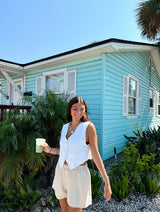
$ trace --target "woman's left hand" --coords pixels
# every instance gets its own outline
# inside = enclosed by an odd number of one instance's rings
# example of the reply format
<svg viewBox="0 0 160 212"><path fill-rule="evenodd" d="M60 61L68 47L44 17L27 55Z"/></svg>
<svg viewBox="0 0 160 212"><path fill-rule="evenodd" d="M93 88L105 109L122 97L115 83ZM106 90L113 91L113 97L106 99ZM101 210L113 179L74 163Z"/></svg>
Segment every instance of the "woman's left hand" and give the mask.
<svg viewBox="0 0 160 212"><path fill-rule="evenodd" d="M104 197L106 201L109 201L111 198L112 190L111 192L111 187L109 181L107 181L106 183L105 181L104 192Z"/></svg>

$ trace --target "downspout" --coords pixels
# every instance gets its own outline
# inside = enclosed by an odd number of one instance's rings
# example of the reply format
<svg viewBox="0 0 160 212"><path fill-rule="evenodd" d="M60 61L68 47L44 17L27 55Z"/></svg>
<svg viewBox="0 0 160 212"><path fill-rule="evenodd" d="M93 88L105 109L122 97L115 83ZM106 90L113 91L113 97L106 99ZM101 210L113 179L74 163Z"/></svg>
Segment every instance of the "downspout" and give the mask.
<svg viewBox="0 0 160 212"><path fill-rule="evenodd" d="M104 147L103 149L104 145L104 99L105 83L105 79L106 63L106 55L107 54L103 53L101 59L102 57L102 64L101 79L101 104L100 119L100 140L101 144L100 142L101 145L99 146L102 159L103 161L104 159Z"/></svg>

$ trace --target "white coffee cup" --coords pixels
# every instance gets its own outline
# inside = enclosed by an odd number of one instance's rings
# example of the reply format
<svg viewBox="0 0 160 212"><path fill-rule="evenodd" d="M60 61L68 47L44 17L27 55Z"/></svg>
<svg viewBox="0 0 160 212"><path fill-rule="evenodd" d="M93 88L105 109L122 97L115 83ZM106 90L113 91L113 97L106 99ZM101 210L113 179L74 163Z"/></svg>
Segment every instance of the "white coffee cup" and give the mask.
<svg viewBox="0 0 160 212"><path fill-rule="evenodd" d="M42 153L43 151L43 147L41 146L46 144L46 139L42 138L37 138L36 141L36 153Z"/></svg>

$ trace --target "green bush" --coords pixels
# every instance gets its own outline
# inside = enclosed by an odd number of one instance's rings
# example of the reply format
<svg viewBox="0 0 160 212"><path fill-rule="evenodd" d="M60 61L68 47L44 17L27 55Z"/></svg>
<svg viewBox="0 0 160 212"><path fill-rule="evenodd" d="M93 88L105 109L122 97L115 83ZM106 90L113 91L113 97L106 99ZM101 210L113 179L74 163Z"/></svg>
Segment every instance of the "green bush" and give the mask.
<svg viewBox="0 0 160 212"><path fill-rule="evenodd" d="M66 116L67 110L68 101L68 97L64 95L60 96L53 93L52 91L48 90L45 94L41 96L37 96L29 97L25 98L25 101L30 103L33 107L31 112L35 119L36 124L39 131L46 139L48 143L51 147L59 147L59 139L60 137L63 124L67 122Z"/></svg>
<svg viewBox="0 0 160 212"><path fill-rule="evenodd" d="M52 206L60 206L59 200L56 198L55 193L54 191L53 193L50 197L50 202Z"/></svg>
<svg viewBox="0 0 160 212"><path fill-rule="evenodd" d="M94 162L92 159L91 162L92 170L90 171L91 177L91 182L92 198L94 199L98 199L103 193L103 189L102 187L103 181L99 174L100 173L96 171L96 167Z"/></svg>
<svg viewBox="0 0 160 212"><path fill-rule="evenodd" d="M149 195L151 194L155 194L160 191L160 182L159 184L160 176L160 164L156 164L155 162L155 158L156 154L144 154L140 159L139 155L138 150L135 146L136 145L131 144L130 146L124 148L123 151L122 159L117 161L116 165L111 166L111 172L109 173L112 191L112 196L116 197L121 200L122 198L126 197L132 192L135 190L138 191L143 192Z"/></svg>
<svg viewBox="0 0 160 212"><path fill-rule="evenodd" d="M160 181L159 183L160 177L160 164L155 164L155 154L150 153L152 154L148 155L143 155L140 162L141 162L139 167L140 173L139 173L141 181L139 185L139 190L142 191L147 194L155 194L159 192L160 190Z"/></svg>
<svg viewBox="0 0 160 212"><path fill-rule="evenodd" d="M46 140L49 145L49 146L59 148L59 141L61 133L62 127L67 121L66 117L68 101L68 97L64 95L59 96L59 95L54 94L52 91L48 90L45 94L41 96L37 96L29 97L25 98L26 102L29 102L32 106L31 114L34 118L35 120L35 124L37 127L37 129L40 133ZM38 174L41 175L42 181L42 186L45 187L50 186L52 182L52 177L58 158L58 156L50 155L49 154L45 154L45 159L46 159L44 168L42 168L41 172Z"/></svg>
<svg viewBox="0 0 160 212"><path fill-rule="evenodd" d="M129 137L125 135L124 136L127 140L127 146L130 146L128 145L133 144L138 148L140 155L151 153L155 153L156 155L156 162L160 162L160 131L160 127L159 125L157 129L155 129L155 128L142 131L142 130L133 131L133 132L135 136L131 136Z"/></svg>
<svg viewBox="0 0 160 212"><path fill-rule="evenodd" d="M91 182L92 198L94 199L98 199L103 193L102 185L103 181L101 177L100 178L98 171L97 173L94 169L90 172L91 174Z"/></svg>
<svg viewBox="0 0 160 212"><path fill-rule="evenodd" d="M127 174L126 176L121 176L123 177L118 178L118 180L117 180L113 178L112 178L111 182L112 192L112 196L118 198L120 200L121 200L126 197L131 193L133 192L134 188L134 187L135 186L131 185L130 184Z"/></svg>
<svg viewBox="0 0 160 212"><path fill-rule="evenodd" d="M118 160L116 164L112 166L111 165L111 170L109 174L110 178L111 187L112 191L112 196L118 198L120 200L121 200L125 197L126 197L131 193L133 192L134 188L134 187L129 180L128 173L126 167L122 161Z"/></svg>
<svg viewBox="0 0 160 212"><path fill-rule="evenodd" d="M0 196L0 202L1 204L0 209L9 211L10 209L14 210L13 209L17 210L18 209L21 211L26 211L31 212L29 211L34 211L36 207L38 202L41 198L43 196L39 191L38 193L37 189L39 185L39 180L34 181L34 177L36 174L36 172L33 172L26 176L25 177L22 185L10 185L10 187L8 189L4 188L1 187Z"/></svg>
<svg viewBox="0 0 160 212"><path fill-rule="evenodd" d="M25 171L32 170L36 170L36 171L42 167L44 163L43 162L45 158L43 154L37 154L35 151L35 139L41 135L37 130L37 128L34 121L34 117L29 114L18 114L14 110L6 121L0 123L0 183L7 187L14 182L16 185L20 185L22 182L22 176Z"/></svg>

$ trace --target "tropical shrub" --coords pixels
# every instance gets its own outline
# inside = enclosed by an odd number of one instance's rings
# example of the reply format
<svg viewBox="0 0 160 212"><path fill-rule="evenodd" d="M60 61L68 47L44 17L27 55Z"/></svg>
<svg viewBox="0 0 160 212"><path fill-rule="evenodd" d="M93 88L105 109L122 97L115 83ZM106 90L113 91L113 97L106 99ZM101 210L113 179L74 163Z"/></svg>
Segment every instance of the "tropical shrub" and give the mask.
<svg viewBox="0 0 160 212"><path fill-rule="evenodd" d="M25 101L30 103L33 107L31 108L33 108L31 112L35 119L37 127L39 131L46 139L48 144L52 147L59 147L59 139L60 137L63 124L67 122L66 117L68 101L68 97L64 95L60 96L56 94L49 90L43 95L41 96L25 97Z"/></svg>
<svg viewBox="0 0 160 212"><path fill-rule="evenodd" d="M32 109L31 113L35 120L35 124L42 137L45 138L49 146L59 148L59 141L61 133L62 127L67 121L66 118L67 109L68 101L68 97L64 95L59 96L52 92L52 91L48 90L45 94L41 96L37 96L29 97L25 98L25 101L32 105ZM51 185L53 179L54 171L58 158L57 156L46 154L45 156L46 162L45 160L45 165L41 172L39 174L41 175L42 179L42 183L43 187L46 187Z"/></svg>
<svg viewBox="0 0 160 212"><path fill-rule="evenodd" d="M128 175L128 171L127 171L126 167L122 161L118 160L117 159L117 163L115 165L111 166L111 170L109 174L110 180L112 191L112 196L118 198L120 200L121 200L125 197L126 197L131 193L133 192L134 188L134 187L131 183L129 179L130 179Z"/></svg>
<svg viewBox="0 0 160 212"><path fill-rule="evenodd" d="M38 171L44 164L44 158L45 160L44 154L37 154L35 151L35 139L41 136L37 130L37 126L36 126L34 121L34 117L29 114L19 114L14 110L10 115L6 121L0 123L0 183L7 187L14 182L16 185L20 185L22 182L22 177L25 171L34 170Z"/></svg>
<svg viewBox="0 0 160 212"><path fill-rule="evenodd" d="M60 206L59 200L56 198L55 193L54 191L52 195L50 195L50 202L52 206Z"/></svg>
<svg viewBox="0 0 160 212"><path fill-rule="evenodd" d="M39 200L40 200L43 195L39 192L37 190L40 181L34 179L36 172L31 172L29 175L25 176L22 184L20 185L10 185L10 187L6 189L6 188L1 187L0 194L0 209L4 211L6 210L9 211L17 210L18 208L18 211L26 211L30 212L35 210Z"/></svg>
<svg viewBox="0 0 160 212"><path fill-rule="evenodd" d="M133 144L138 148L140 155L151 153L155 153L156 155L156 162L160 162L160 131L160 127L159 125L157 129L155 129L155 128L142 131L141 130L133 131L133 132L135 136L131 136L129 137L125 135L124 136L127 140L126 144L127 144L128 147L131 144Z"/></svg>
<svg viewBox="0 0 160 212"><path fill-rule="evenodd" d="M103 193L102 185L103 181L98 172L97 173L94 169L90 172L91 174L91 182L92 198L94 199L98 199Z"/></svg>
<svg viewBox="0 0 160 212"><path fill-rule="evenodd" d="M160 181L159 183L160 177L160 164L155 164L155 154L150 153L149 155L143 155L140 162L139 167L140 173L139 173L141 181L140 182L138 186L140 191L142 191L147 194L155 194L159 192L160 190Z"/></svg>
<svg viewBox="0 0 160 212"><path fill-rule="evenodd" d="M103 181L97 170L97 169L93 160L89 161L92 163L88 164L93 168L90 170L91 178L91 183L92 197L93 199L97 199L103 194L103 190L102 185L103 185Z"/></svg>
<svg viewBox="0 0 160 212"><path fill-rule="evenodd" d="M131 144L130 146L126 147L124 147L123 152L123 154L121 160L118 160L115 165L111 166L111 170L109 174L110 178L111 185L112 191L112 196L116 197L120 200L125 197L126 197L132 192L135 190L141 192L143 192L149 195L151 194L155 194L160 191L160 164L156 164L155 162L155 158L156 154L145 154L140 157L139 158L139 153L137 147L136 149L135 145Z"/></svg>

